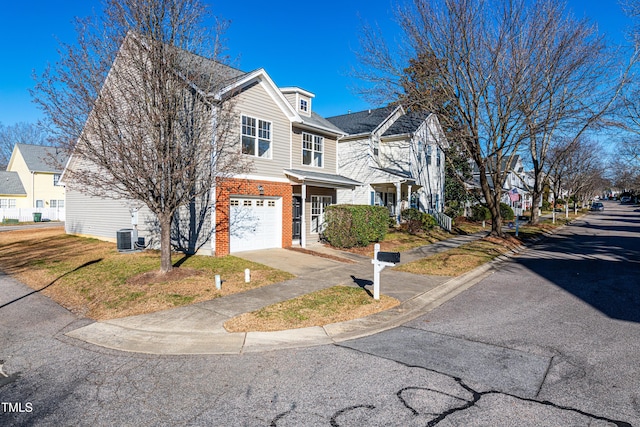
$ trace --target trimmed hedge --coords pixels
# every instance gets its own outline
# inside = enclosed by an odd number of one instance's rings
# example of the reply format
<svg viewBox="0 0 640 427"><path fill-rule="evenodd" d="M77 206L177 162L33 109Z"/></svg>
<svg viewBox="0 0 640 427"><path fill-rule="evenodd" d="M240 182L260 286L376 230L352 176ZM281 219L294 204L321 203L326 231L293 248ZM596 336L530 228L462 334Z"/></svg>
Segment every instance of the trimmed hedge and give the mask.
<svg viewBox="0 0 640 427"><path fill-rule="evenodd" d="M503 220L513 220L515 216L513 210L508 204L501 202L500 205L500 214Z"/></svg>
<svg viewBox="0 0 640 427"><path fill-rule="evenodd" d="M471 218L475 221L482 221L491 219L491 213L489 209L485 206L479 204L472 206L472 214ZM503 220L513 220L515 216L514 217L514 212L508 204L501 202L500 205L500 214Z"/></svg>
<svg viewBox="0 0 640 427"><path fill-rule="evenodd" d="M369 243L381 241L385 236L389 227L389 211L386 207L380 206L356 205L331 205L326 208L325 213L325 221L326 227L324 233L324 237L332 246L343 248L350 248L356 246L367 246Z"/></svg>
<svg viewBox="0 0 640 427"><path fill-rule="evenodd" d="M485 206L478 204L471 206L472 213L471 217L473 221L478 221L478 222L487 220L491 219L491 214L489 209Z"/></svg>
<svg viewBox="0 0 640 427"><path fill-rule="evenodd" d="M437 225L437 221L432 215L422 212L415 208L410 208L401 212L402 219L406 221L407 227L407 231L412 234L415 234L422 230L423 231L427 231L433 229Z"/></svg>

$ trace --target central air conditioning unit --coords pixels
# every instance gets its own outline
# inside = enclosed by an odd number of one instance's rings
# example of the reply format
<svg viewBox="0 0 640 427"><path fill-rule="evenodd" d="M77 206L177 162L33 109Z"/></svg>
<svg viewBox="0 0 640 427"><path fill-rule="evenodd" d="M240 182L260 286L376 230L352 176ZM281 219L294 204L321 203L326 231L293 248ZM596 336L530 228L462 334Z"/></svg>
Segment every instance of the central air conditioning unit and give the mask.
<svg viewBox="0 0 640 427"><path fill-rule="evenodd" d="M136 249L134 244L138 241L137 230L133 229L122 229L117 231L117 250L121 252L126 251L132 251Z"/></svg>

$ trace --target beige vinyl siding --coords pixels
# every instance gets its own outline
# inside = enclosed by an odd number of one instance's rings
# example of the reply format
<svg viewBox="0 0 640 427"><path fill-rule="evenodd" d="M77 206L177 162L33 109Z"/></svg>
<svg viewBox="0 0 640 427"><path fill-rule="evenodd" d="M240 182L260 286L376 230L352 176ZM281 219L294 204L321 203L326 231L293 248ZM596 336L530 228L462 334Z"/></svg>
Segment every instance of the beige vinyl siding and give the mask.
<svg viewBox="0 0 640 427"><path fill-rule="evenodd" d="M295 92L289 92L283 94L289 103L290 103L297 111L299 107L300 106L296 105L297 95Z"/></svg>
<svg viewBox="0 0 640 427"><path fill-rule="evenodd" d="M236 99L237 123L238 135L237 140L238 150L241 150L240 138L241 116L244 115L271 122L271 128L272 156L270 160L252 156L247 156L253 163L252 169L246 173L263 176L283 178L283 169L289 168L291 122L265 90L261 84L256 84L239 94Z"/></svg>
<svg viewBox="0 0 640 427"><path fill-rule="evenodd" d="M91 237L116 242L116 232L121 229L133 228L131 221L131 216L129 208L134 204L121 200L105 199L87 195L73 190L72 187L67 187L66 200L66 214L65 229L67 233ZM148 243L152 233L148 224L153 217L147 208L142 208L138 214L138 235L145 238Z"/></svg>
<svg viewBox="0 0 640 427"><path fill-rule="evenodd" d="M307 170L331 174L338 174L337 159L337 144L336 139L319 132L315 132L293 128L292 135L292 168L297 169ZM319 168L314 166L304 165L302 157L302 132L324 137L323 163L323 167Z"/></svg>

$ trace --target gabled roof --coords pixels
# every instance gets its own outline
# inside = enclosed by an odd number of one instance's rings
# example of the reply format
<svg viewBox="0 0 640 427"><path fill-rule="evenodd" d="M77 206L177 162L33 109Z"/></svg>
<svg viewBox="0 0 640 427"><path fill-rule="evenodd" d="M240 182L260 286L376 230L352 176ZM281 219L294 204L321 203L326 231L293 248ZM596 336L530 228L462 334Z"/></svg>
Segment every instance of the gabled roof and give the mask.
<svg viewBox="0 0 640 427"><path fill-rule="evenodd" d="M16 149L20 152L30 172L58 173L62 173L67 157L64 151L55 147L17 143L10 161L8 165L12 164Z"/></svg>
<svg viewBox="0 0 640 427"><path fill-rule="evenodd" d="M397 110L398 106L388 106L385 107L337 116L327 118L327 120L348 134L353 135L373 132ZM408 112L400 115L384 133L382 136L389 136L407 134L415 132L431 113L420 113Z"/></svg>
<svg viewBox="0 0 640 427"><path fill-rule="evenodd" d="M288 101L265 70L261 68L239 76L233 79L230 84L220 89L218 93L212 95L218 98L222 98L225 94L232 93L237 90L251 85L257 83L262 83L268 94L287 116L291 121L302 122L302 119L293 106Z"/></svg>
<svg viewBox="0 0 640 427"><path fill-rule="evenodd" d="M229 84L247 73L218 61L203 57L193 53L180 49L178 50L179 72L189 81L195 85L205 93L210 93L221 87Z"/></svg>
<svg viewBox="0 0 640 427"><path fill-rule="evenodd" d="M0 194L5 195L26 196L26 192L17 172L5 171L0 171Z"/></svg>
<svg viewBox="0 0 640 427"><path fill-rule="evenodd" d="M398 118L387 130L383 135L384 136L398 135L412 133L416 131L431 113L417 113L411 112L403 115Z"/></svg>
<svg viewBox="0 0 640 427"><path fill-rule="evenodd" d="M394 111L396 107L390 106L385 107L337 116L327 118L327 120L342 130L346 133L351 135L367 133L371 133Z"/></svg>

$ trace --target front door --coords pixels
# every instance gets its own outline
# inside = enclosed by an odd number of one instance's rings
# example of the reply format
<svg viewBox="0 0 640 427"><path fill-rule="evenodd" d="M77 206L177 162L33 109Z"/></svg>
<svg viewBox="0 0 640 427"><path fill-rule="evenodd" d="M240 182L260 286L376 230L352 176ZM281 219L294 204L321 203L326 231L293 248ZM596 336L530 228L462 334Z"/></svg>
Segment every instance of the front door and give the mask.
<svg viewBox="0 0 640 427"><path fill-rule="evenodd" d="M292 207L293 205L292 218L292 233L293 231L292 238L295 239L301 239L301 231L302 209L302 196L293 196L293 200Z"/></svg>

